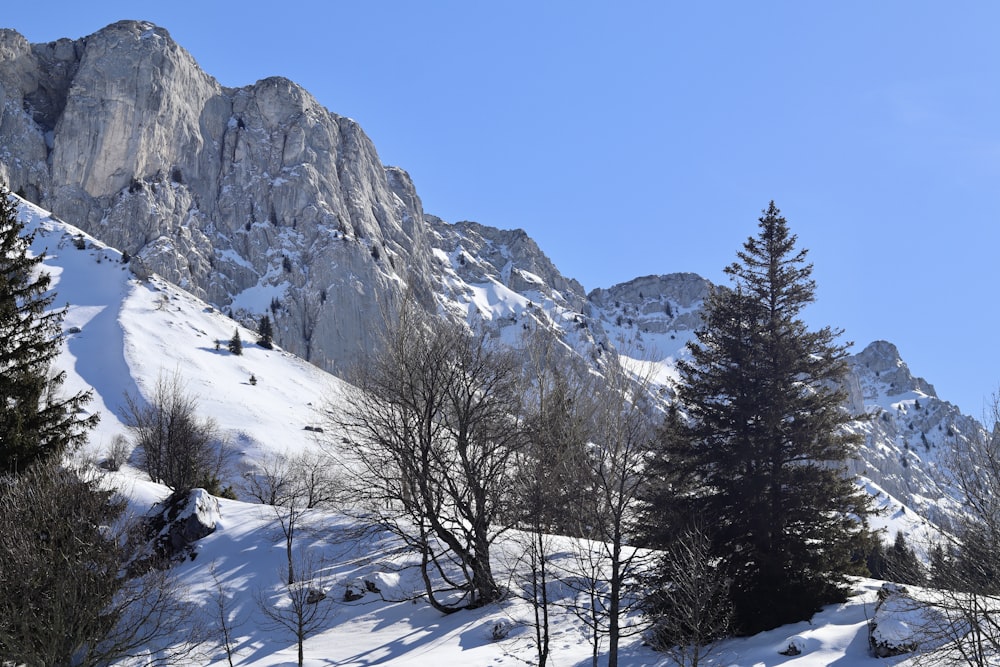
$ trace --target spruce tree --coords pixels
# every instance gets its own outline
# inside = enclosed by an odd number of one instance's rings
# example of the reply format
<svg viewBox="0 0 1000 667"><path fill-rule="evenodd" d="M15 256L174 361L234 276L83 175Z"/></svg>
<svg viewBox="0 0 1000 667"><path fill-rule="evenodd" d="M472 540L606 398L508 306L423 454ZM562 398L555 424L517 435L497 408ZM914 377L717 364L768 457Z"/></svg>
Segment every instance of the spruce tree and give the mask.
<svg viewBox="0 0 1000 667"><path fill-rule="evenodd" d="M88 430L97 423L98 415L81 416L83 407L91 398L91 392L81 392L67 398L58 396L58 390L65 380L65 371L52 373L52 362L59 355L62 342L62 324L66 309L52 309L55 294L49 291L51 276L39 270L45 255L30 256L29 248L34 239L33 234L27 234L17 215L17 204L5 187L0 184L0 473L17 472L42 459L58 456L84 443Z"/></svg>
<svg viewBox="0 0 1000 667"><path fill-rule="evenodd" d="M259 334L258 345L267 349L273 349L273 327L269 316L266 314L261 317L259 324L258 333Z"/></svg>
<svg viewBox="0 0 1000 667"><path fill-rule="evenodd" d="M237 328L234 333L228 344L228 348L231 353L235 355L242 355L242 342Z"/></svg>
<svg viewBox="0 0 1000 667"><path fill-rule="evenodd" d="M845 395L837 385L846 370L846 346L835 342L841 332L828 327L810 332L799 316L803 308L814 300L815 287L805 250L800 250L773 201L759 220L759 235L746 240L736 262L725 269L735 285L717 288L707 301L704 324L690 348L691 360L679 363L679 398L688 418L667 428L659 463L661 471L675 465L693 489L674 502L654 493L645 515L655 523L658 512L667 522L684 512L699 513L712 533L713 553L732 580L731 594L737 631L748 634L810 617L821 605L845 599L848 575L857 571L857 544L867 537L868 500L847 474L845 464L860 440L847 427L853 420L844 408Z"/></svg>

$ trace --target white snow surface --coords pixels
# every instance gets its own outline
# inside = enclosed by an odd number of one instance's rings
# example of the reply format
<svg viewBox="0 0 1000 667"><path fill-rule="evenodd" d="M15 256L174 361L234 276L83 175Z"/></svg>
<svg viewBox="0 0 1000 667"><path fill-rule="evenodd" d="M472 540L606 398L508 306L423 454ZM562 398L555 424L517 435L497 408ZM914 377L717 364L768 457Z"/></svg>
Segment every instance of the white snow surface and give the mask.
<svg viewBox="0 0 1000 667"><path fill-rule="evenodd" d="M198 397L200 415L214 419L240 452L229 482L245 467L269 453L295 453L318 448L316 426L323 423L318 409L344 389L342 381L287 353L257 347L255 333L239 327L244 355L232 356L226 346L238 324L186 292L155 277L142 283L121 262L121 254L84 235L88 247L79 251L73 241L81 232L28 203L21 203L21 216L37 234L32 251L46 253L45 268L53 277L57 305L70 304L63 328L68 332L59 365L68 372L67 393L92 388L95 397L88 407L102 417L81 457L100 459L115 436L126 432L121 418L126 393L148 398L160 374L180 373L189 391ZM297 541L297 549L321 560L320 578L331 594L323 604L335 605L327 625L305 641L306 665L519 665L535 663L528 604L511 599L481 609L442 616L416 594L421 588L413 570L400 569L404 559L389 552L393 541L381 533L358 539L347 517L315 510ZM234 664L258 667L294 664L296 648L292 635L268 625L255 600L260 597L279 599L285 544L270 507L221 498L216 532L197 543L197 557L176 567L186 595L205 615L205 623L216 623L218 590L222 590L235 635ZM880 582L858 579L850 601L826 607L810 621L724 642L708 664L717 666L784 665L802 667L904 664L905 658L878 660L868 650L867 624ZM570 612L554 610L551 665L563 666L591 664L587 631ZM119 472L105 474L143 512L169 492L128 465ZM639 636L622 640L622 665L671 665L670 660L644 646ZM497 544L494 568L504 582L522 554L515 534ZM497 314L497 300L508 297L496 284L479 286L471 300L483 311ZM345 586L361 578L375 582L381 591L354 602L343 602ZM226 665L226 653L214 646L190 664ZM505 640L493 641L490 630L500 621L514 628ZM667 339L659 354L675 355L683 342ZM799 656L780 655L791 641L802 650ZM901 512L908 533L921 522ZM563 558L574 546L571 540L561 541ZM324 423L327 443L339 440ZM895 524L887 518L886 528L894 532Z"/></svg>

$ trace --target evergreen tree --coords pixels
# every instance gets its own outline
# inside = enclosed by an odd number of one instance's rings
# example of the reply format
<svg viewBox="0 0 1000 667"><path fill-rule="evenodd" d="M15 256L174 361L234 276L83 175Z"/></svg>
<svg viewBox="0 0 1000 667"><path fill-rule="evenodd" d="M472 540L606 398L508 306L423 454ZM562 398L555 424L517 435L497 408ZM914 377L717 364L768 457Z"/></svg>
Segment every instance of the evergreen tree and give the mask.
<svg viewBox="0 0 1000 667"><path fill-rule="evenodd" d="M235 355L241 355L243 350L242 342L239 333L238 329L236 329L233 335L228 344L228 348L231 353Z"/></svg>
<svg viewBox="0 0 1000 667"><path fill-rule="evenodd" d="M926 577L922 566L914 551L906 541L902 531L897 531L893 545L887 553L888 559L888 573L891 580L897 583L912 585L922 585L926 583Z"/></svg>
<svg viewBox="0 0 1000 667"><path fill-rule="evenodd" d="M712 533L713 556L719 559L732 583L731 594L737 631L748 634L810 617L821 605L845 599L847 576L864 565L855 561L858 543L869 535L864 519L870 510L868 500L847 475L845 463L859 439L844 428L853 420L843 408L845 394L834 388L846 370L846 347L834 341L841 332L826 328L810 332L798 315L814 298L815 287L805 250L796 250L796 239L773 202L759 220L759 236L747 239L737 261L725 269L735 286L716 289L706 304L705 323L690 347L691 361L680 362L679 398L688 418L667 428L659 469L675 465L694 489L672 503L662 495L647 508L647 517L654 521L659 513L667 523L688 509L697 508Z"/></svg>
<svg viewBox="0 0 1000 667"><path fill-rule="evenodd" d="M269 316L266 314L261 317L258 330L259 337L258 341L258 345L267 349L273 349L273 330L271 321Z"/></svg>
<svg viewBox="0 0 1000 667"><path fill-rule="evenodd" d="M51 309L55 295L49 291L50 279L49 274L38 271L45 255L29 256L33 235L25 233L24 226L17 218L17 204L4 186L0 184L0 472L16 472L41 459L57 456L82 444L89 429L97 424L98 414L81 418L83 407L91 398L91 392L81 392L67 398L58 396L58 390L65 380L65 372L52 373L51 364L59 354L62 341L62 324L66 309Z"/></svg>

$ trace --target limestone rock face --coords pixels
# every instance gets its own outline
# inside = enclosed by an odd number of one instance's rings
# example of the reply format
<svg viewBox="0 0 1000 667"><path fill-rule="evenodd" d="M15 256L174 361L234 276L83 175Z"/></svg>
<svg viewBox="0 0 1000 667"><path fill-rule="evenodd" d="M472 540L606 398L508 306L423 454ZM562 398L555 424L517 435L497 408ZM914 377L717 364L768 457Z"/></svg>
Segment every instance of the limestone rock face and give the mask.
<svg viewBox="0 0 1000 667"><path fill-rule="evenodd" d="M664 333L668 331L694 331L702 324L701 308L712 287L709 281L693 273L677 273L665 275L644 276L606 289L597 288L588 295L588 301L595 307L606 313L615 313L616 319L624 317L634 322L637 328L654 333Z"/></svg>
<svg viewBox="0 0 1000 667"><path fill-rule="evenodd" d="M869 416L857 426L866 439L860 454L865 466L854 471L863 473L909 507L933 520L941 519L955 508L947 496L953 483L947 471L955 451L962 449L964 442L984 436L982 426L974 419L962 414L956 406L939 398L929 382L912 374L894 345L885 341L876 341L848 359L851 372L848 377L849 386L853 387L851 409L854 414Z"/></svg>
<svg viewBox="0 0 1000 667"><path fill-rule="evenodd" d="M871 373L875 374L888 389L889 395L898 395L912 391L917 391L928 396L937 397L934 387L922 378L914 377L907 366L903 361L896 346L886 341L875 341L869 345L854 358L855 365L862 366Z"/></svg>
<svg viewBox="0 0 1000 667"><path fill-rule="evenodd" d="M433 216L425 217L436 238L432 244L454 259L451 263L457 275L467 284L478 284L496 280L514 292L521 294L533 293L578 312L585 307L586 300L583 288L578 281L564 277L531 238L522 229L502 230L467 221L449 224Z"/></svg>
<svg viewBox="0 0 1000 667"><path fill-rule="evenodd" d="M421 297L429 300L430 252L421 203L405 171L383 167L371 142L355 122L331 113L294 82L275 76L235 90L220 86L161 28L144 22L122 21L80 40L31 45L14 31L0 31L0 97L3 103L0 143L4 148L2 174L11 186L59 216L137 258L142 271L155 272L249 322L270 311L278 344L330 370L350 363L371 346L383 308L395 302L408 282Z"/></svg>

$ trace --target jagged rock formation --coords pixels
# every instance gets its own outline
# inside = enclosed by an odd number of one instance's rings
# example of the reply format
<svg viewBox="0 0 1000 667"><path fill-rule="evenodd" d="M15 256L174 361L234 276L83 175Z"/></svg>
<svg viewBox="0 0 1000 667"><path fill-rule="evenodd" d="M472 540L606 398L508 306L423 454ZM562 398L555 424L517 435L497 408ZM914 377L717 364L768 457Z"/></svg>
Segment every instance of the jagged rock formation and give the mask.
<svg viewBox="0 0 1000 667"><path fill-rule="evenodd" d="M855 427L864 439L856 458L850 462L850 471L867 477L901 502L933 521L942 521L959 509L954 500L957 495L947 474L949 460L963 441L984 436L982 426L973 418L963 415L955 405L939 399L931 383L912 374L894 345L885 341L875 341L848 359L849 370L842 383L847 395L846 409L860 418ZM712 284L694 274L674 274L665 276L648 276L603 290L594 290L588 298L596 329L607 331L610 338L630 356L651 357L669 368L676 359L685 356L684 346L702 321L701 311Z"/></svg>
<svg viewBox="0 0 1000 667"><path fill-rule="evenodd" d="M607 314L612 314L617 326L629 321L640 331L662 334L671 331L694 331L702 324L700 310L711 289L711 282L693 273L677 273L673 274L640 277L606 289L599 288L594 290L587 297L592 305Z"/></svg>
<svg viewBox="0 0 1000 667"><path fill-rule="evenodd" d="M353 120L333 115L295 83L275 76L236 90L222 87L160 28L143 22L121 21L83 39L34 45L12 30L0 30L0 98L3 104L0 139L3 150L0 176L31 200L136 258L137 273L155 272L215 304L251 320L271 308L279 344L329 369L351 362L370 347L382 305L395 301L408 282L419 299L429 300L430 253L420 200L406 172L382 166L372 143Z"/></svg>
<svg viewBox="0 0 1000 667"><path fill-rule="evenodd" d="M856 414L868 413L869 419L858 426L866 437L861 456L865 464L858 470L919 513L933 520L940 520L953 510L951 483L947 474L949 460L962 442L985 436L981 425L974 419L962 414L956 406L939 398L931 384L922 378L913 376L894 345L885 341L875 341L849 360L852 373L848 380L860 389L864 413L853 407Z"/></svg>

